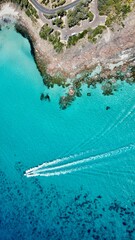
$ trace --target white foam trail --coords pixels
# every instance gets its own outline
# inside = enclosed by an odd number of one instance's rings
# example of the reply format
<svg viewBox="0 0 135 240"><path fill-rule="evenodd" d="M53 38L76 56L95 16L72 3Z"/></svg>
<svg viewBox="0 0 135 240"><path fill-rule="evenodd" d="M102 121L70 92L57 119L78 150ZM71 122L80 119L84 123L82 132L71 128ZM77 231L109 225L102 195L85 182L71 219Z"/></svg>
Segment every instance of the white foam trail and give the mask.
<svg viewBox="0 0 135 240"><path fill-rule="evenodd" d="M127 118L127 116L128 115L132 113L134 109L134 106L133 106L128 113L129 114L126 114L126 116L124 115L126 111L126 108L125 110L123 109L121 113L123 114L118 115L114 122L107 128L106 127L106 126L97 134L93 137L90 140L89 138L87 139L86 140L83 144L82 142L79 146L76 147L82 146L80 147L84 146L82 147L86 146L87 142L88 144L89 139L92 145L96 142L100 140L104 135L108 133L114 128L115 128ZM86 151L86 152L83 153L88 153L91 151L89 150ZM75 150L75 148L71 149L74 150Z"/></svg>
<svg viewBox="0 0 135 240"><path fill-rule="evenodd" d="M32 168L31 168L25 172L30 173L31 171L35 171L41 168L46 167L57 164L63 162L67 161L68 160L76 158L84 155L85 154L89 153L91 151L89 150L76 154L70 155L71 156L56 159L50 162L46 162L36 167Z"/></svg>
<svg viewBox="0 0 135 240"><path fill-rule="evenodd" d="M85 139L85 142L81 143L78 145L77 144L77 148L86 146L87 143L92 143L90 144L94 145L94 143L98 141L108 132L112 129L114 128L112 127L116 127L116 122L117 124L120 118L121 118L121 114L116 118L115 122L113 122L107 129L106 126L98 133L91 138L87 137L89 138ZM74 148L76 147L72 148L72 152L74 150L75 152L76 148ZM89 150L86 151L86 152L83 153L88 153L91 151ZM68 151L66 154L67 154L70 152Z"/></svg>
<svg viewBox="0 0 135 240"><path fill-rule="evenodd" d="M36 177L38 176L49 177L62 175L69 174L71 173L80 171L92 168L92 166L84 166L86 167L81 167L73 169L68 170L58 171L50 173L34 173L31 175L26 175L25 173L25 176L29 178L30 177ZM121 172L109 172L109 174L110 175L117 175L124 174L124 175L128 173L135 174L135 173L130 171L131 172L127 172L123 171ZM91 174L106 175L108 172L108 171L93 171L95 172L91 171L93 172L88 172L88 174L93 173Z"/></svg>
<svg viewBox="0 0 135 240"><path fill-rule="evenodd" d="M135 109L135 105L134 105L129 112L125 115L123 119L120 119L122 120L118 123L121 124L125 119L129 118L127 117L129 116L133 113Z"/></svg>
<svg viewBox="0 0 135 240"><path fill-rule="evenodd" d="M30 176L35 175L36 177L38 173L39 176L39 174L43 176L43 174L47 174L48 173L42 173L45 172L52 171L56 171L61 169L70 167L70 168L72 169L67 170L68 171L67 174L70 170L71 172L75 169L73 169L71 167L73 167L77 165L88 163L88 162L97 160L102 159L109 157L115 156L123 152L124 151L128 151L132 149L135 149L135 145L134 144L130 144L130 145L116 149L117 150L113 150L109 152L103 153L98 155L92 156L88 158L85 158L81 160L77 160L77 161L65 164L58 166L53 167L51 168L41 169L41 166L37 167L38 168L33 168L33 170L32 171L27 170L25 175L28 176L28 175ZM51 172L53 173L49 173L49 174L53 174L55 173L56 176L56 172ZM83 169L83 166L79 167L82 169ZM43 167L43 164L42 165Z"/></svg>
<svg viewBox="0 0 135 240"><path fill-rule="evenodd" d="M90 158L84 158L86 159L76 161L71 163L68 163L63 165L50 168L48 168L35 171L37 172L50 171L59 169L67 167L72 167L79 164L86 163L93 160L96 160L109 157L112 156L118 155L119 154L125 150L129 150L129 146L125 146L127 147L119 148L119 149L108 152L101 154L89 157Z"/></svg>
<svg viewBox="0 0 135 240"><path fill-rule="evenodd" d="M32 171L39 170L41 168L46 167L60 163L74 158L82 156L86 154L90 153L91 150L87 150L87 151L82 152L78 154L71 155L67 157L59 158L50 162L47 162L40 165L36 167L32 168L31 168L25 172L30 173ZM95 139L96 140L92 143L95 143L97 141L112 129L117 126L121 123L134 111L135 107L135 104L126 115L120 120L121 116L120 114L117 118L117 121L116 121L105 130L103 132L103 130L101 131L99 137L97 133L97 136L92 138L91 141ZM118 122L118 123L116 126L115 123ZM83 144L84 146L87 144ZM94 138L98 137L97 138L97 139ZM119 123L118 121L119 119Z"/></svg>
<svg viewBox="0 0 135 240"><path fill-rule="evenodd" d="M89 139L90 141L92 144L92 145L96 142L100 140L104 135L108 133L114 128L115 128L127 118L126 116L131 114L133 111L135 107L135 106L132 106L126 115L125 116L125 111L126 113L127 109L122 109L121 113L116 117L115 122L113 122L107 129L106 126L97 134L93 137L91 139L87 138L84 143L78 144L80 145L76 147L82 146L80 147L85 146L86 146L87 142L88 144ZM77 148L73 148L71 149L75 151L76 149ZM67 154L69 153L68 151Z"/></svg>
<svg viewBox="0 0 135 240"><path fill-rule="evenodd" d="M42 173L38 172L40 173L33 172L33 174L31 175L23 174L27 177L31 177L44 176L45 177L56 176L68 174L74 172L75 172L86 169L92 167L90 166L86 166L84 167L80 167L73 169L66 170L53 172L51 173Z"/></svg>
<svg viewBox="0 0 135 240"><path fill-rule="evenodd" d="M122 110L122 115L121 114L117 117L115 122L108 127L107 129L103 130L99 136L99 138L98 136L96 140L95 138L95 140L92 144L101 139L104 135L108 133L113 129L114 129L120 125L118 124L120 124L125 121L126 118L130 115L131 115L131 114L134 110L135 109L135 105L131 107L127 114L122 117L122 116L126 111L126 109L124 110Z"/></svg>

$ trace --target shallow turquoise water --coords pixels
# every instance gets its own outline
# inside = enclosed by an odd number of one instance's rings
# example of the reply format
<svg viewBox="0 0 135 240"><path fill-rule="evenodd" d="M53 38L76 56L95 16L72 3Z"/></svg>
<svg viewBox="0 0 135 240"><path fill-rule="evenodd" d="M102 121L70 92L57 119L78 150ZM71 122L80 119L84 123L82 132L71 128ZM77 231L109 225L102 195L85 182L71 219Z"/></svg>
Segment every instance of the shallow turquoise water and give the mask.
<svg viewBox="0 0 135 240"><path fill-rule="evenodd" d="M13 239L28 239L32 240L53 239L85 239L135 239L135 125L135 85L131 85L119 82L118 91L112 96L106 97L102 95L100 85L95 89L88 89L84 86L82 91L84 96L79 98L67 109L63 111L59 107L59 97L63 95L66 90L59 87L55 87L49 90L43 85L41 77L30 53L30 47L28 41L12 29L6 29L0 32L0 235L2 240ZM52 102L46 102L40 101L40 95L42 92L49 93ZM35 168L32 174L38 177L28 177L24 176L25 171L38 166L41 165L41 168ZM90 91L92 95L89 98L86 93ZM106 106L111 108L107 111Z"/></svg>

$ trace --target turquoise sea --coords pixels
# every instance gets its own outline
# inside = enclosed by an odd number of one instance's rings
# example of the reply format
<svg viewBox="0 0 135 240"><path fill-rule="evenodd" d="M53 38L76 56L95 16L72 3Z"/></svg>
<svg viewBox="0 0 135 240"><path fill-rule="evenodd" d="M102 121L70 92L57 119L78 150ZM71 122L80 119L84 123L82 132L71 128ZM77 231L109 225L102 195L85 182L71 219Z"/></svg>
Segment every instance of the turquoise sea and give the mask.
<svg viewBox="0 0 135 240"><path fill-rule="evenodd" d="M103 240L122 239L135 239L135 85L130 85L124 82L118 82L118 89L113 96L103 96L100 84L94 89L89 89L84 85L82 89L82 97L76 99L70 107L62 111L59 106L59 98L68 90L57 86L48 90L44 85L39 72L31 55L29 42L12 28L0 31L0 240L87 240L99 239ZM51 101L41 101L40 96L42 92L49 94ZM90 90L91 96L86 95ZM106 110L107 105L111 108Z"/></svg>

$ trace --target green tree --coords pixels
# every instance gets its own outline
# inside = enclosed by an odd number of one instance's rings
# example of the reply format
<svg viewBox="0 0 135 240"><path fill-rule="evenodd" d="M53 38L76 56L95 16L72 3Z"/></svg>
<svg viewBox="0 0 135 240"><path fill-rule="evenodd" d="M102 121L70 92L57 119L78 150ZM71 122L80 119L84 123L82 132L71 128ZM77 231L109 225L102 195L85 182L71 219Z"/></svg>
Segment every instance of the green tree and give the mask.
<svg viewBox="0 0 135 240"><path fill-rule="evenodd" d="M61 17L65 16L66 15L66 11L64 9L60 9L59 11L58 9L57 15Z"/></svg>

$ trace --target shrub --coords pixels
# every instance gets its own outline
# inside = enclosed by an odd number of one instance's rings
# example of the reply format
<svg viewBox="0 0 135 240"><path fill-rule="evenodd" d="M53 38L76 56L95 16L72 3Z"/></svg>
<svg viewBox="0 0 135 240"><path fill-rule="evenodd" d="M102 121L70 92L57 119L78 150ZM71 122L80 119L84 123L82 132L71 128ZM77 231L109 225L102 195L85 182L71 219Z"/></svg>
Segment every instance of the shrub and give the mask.
<svg viewBox="0 0 135 240"><path fill-rule="evenodd" d="M67 15L68 25L70 27L72 27L78 24L80 24L78 23L82 20L89 19L89 21L92 21L94 16L93 15L89 10L89 6L88 8L89 2L87 1L85 2L81 2L76 6L74 10L69 10Z"/></svg>
<svg viewBox="0 0 135 240"><path fill-rule="evenodd" d="M47 40L49 36L53 31L54 30L47 25L49 24L44 24L41 29L39 33L40 37L46 40Z"/></svg>

